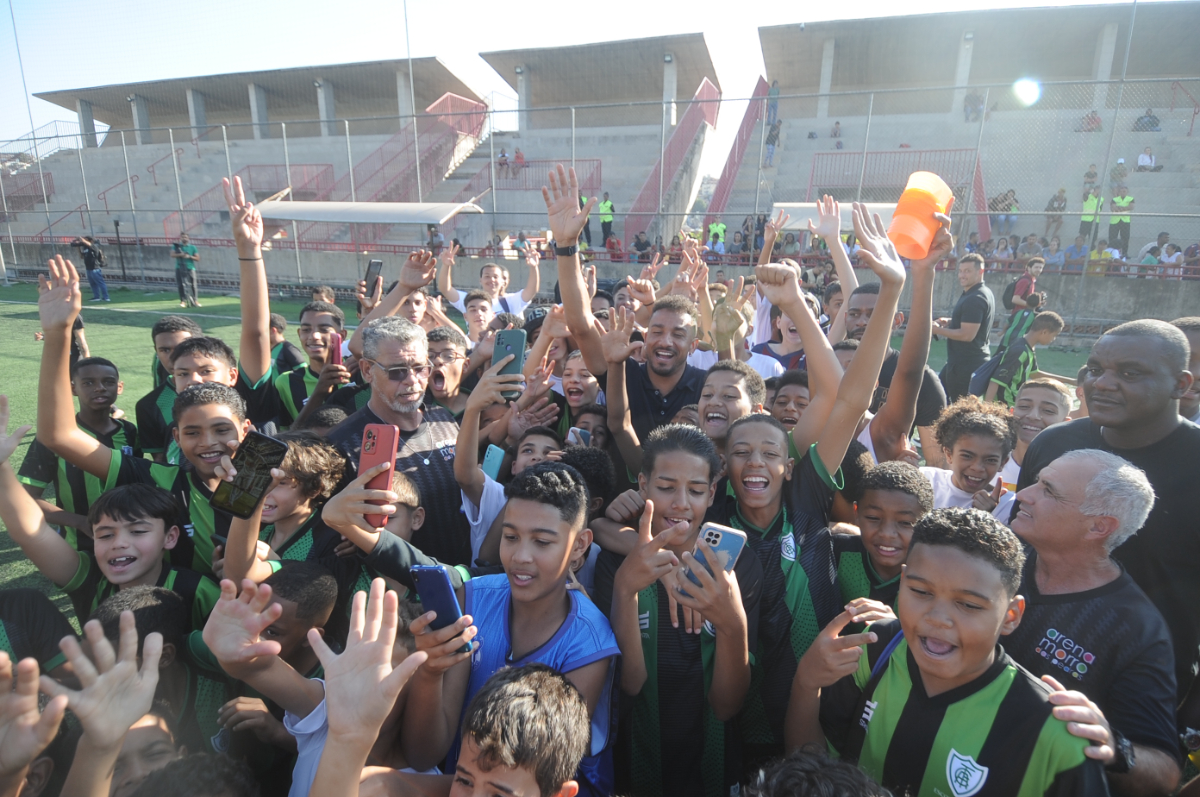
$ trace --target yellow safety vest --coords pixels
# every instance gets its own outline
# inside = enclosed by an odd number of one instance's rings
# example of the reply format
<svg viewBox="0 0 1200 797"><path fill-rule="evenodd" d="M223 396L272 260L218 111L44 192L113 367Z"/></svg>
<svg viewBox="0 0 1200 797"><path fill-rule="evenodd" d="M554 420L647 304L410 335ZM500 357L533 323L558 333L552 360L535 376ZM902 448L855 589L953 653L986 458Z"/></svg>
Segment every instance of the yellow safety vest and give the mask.
<svg viewBox="0 0 1200 797"><path fill-rule="evenodd" d="M1091 195L1083 201L1083 214L1081 217L1081 222L1090 222L1095 221L1095 216L1103 200L1101 197Z"/></svg>
<svg viewBox="0 0 1200 797"><path fill-rule="evenodd" d="M727 228L727 224L714 222L709 225L709 239L711 240L713 233L719 233L721 242L725 240L725 232Z"/></svg>
<svg viewBox="0 0 1200 797"><path fill-rule="evenodd" d="M1128 207L1134 202L1134 198L1126 195L1122 197L1113 197L1112 202L1118 212L1123 211L1128 212ZM1131 223L1131 217L1127 215L1110 215L1110 223L1116 223L1120 222Z"/></svg>
<svg viewBox="0 0 1200 797"><path fill-rule="evenodd" d="M598 202L597 208L600 213L600 220L603 222L609 222L613 221L614 203L610 200Z"/></svg>

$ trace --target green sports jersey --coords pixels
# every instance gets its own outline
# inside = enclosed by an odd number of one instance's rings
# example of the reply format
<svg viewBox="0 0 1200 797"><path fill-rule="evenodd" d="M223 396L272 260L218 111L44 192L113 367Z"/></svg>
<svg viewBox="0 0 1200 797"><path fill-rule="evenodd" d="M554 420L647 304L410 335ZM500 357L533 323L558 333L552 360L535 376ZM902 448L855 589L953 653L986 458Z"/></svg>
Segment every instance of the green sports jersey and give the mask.
<svg viewBox="0 0 1200 797"><path fill-rule="evenodd" d="M13 664L25 658L36 658L43 673L50 671L66 662L66 656L60 651L59 642L67 636L75 637L75 632L67 619L44 594L37 590L25 588L0 590L0 651L6 652Z"/></svg>
<svg viewBox="0 0 1200 797"><path fill-rule="evenodd" d="M111 471L107 479L100 479L69 463L36 440L30 446L18 473L18 480L23 484L43 489L53 484L56 504L62 511L86 516L90 506L104 492L116 486ZM115 421L116 428L107 434L98 432L84 424L77 415L76 422L80 429L109 448L122 451L126 456L141 458L138 430L130 421L119 419ZM90 551L93 547L91 538L72 527L63 526L63 536L74 549Z"/></svg>
<svg viewBox="0 0 1200 797"><path fill-rule="evenodd" d="M1019 389L1037 370L1036 351L1024 337L1015 340L1005 352L990 381L999 386L996 398L1009 406L1014 406Z"/></svg>
<svg viewBox="0 0 1200 797"><path fill-rule="evenodd" d="M136 483L153 485L171 492L180 506L185 509L187 517L179 542L171 552L170 562L177 567L188 568L206 576L212 577L213 534L227 537L231 518L230 514L214 509L210 504L212 493L193 473L173 465L154 463L148 460L126 457L120 451L114 450L109 473L116 472L116 485Z"/></svg>
<svg viewBox="0 0 1200 797"><path fill-rule="evenodd" d="M292 424L315 389L320 375L307 365L301 365L276 377L273 382L273 388L276 394L278 403L278 425L285 428Z"/></svg>
<svg viewBox="0 0 1200 797"><path fill-rule="evenodd" d="M169 384L173 381L171 373L164 367L156 354L152 366L152 374L153 386L156 388L165 383Z"/></svg>
<svg viewBox="0 0 1200 797"><path fill-rule="evenodd" d="M1099 797L1109 794L1102 763L1085 757L1088 741L1069 734L1066 723L1052 717L1049 688L1010 659L998 645L993 665L976 680L937 695L927 696L917 663L900 633L899 621L873 625L878 641L863 648L858 670L821 692L821 723L831 747L895 794L922 797ZM890 645L890 655L881 662Z"/></svg>
<svg viewBox="0 0 1200 797"><path fill-rule="evenodd" d="M220 587L209 578L194 571L164 563L155 585L176 592L192 607L192 621L194 629L202 629L220 597ZM75 609L77 617L84 620L90 616L101 602L117 592L119 588L105 578L92 553L79 552L77 569L71 580L61 588L70 598Z"/></svg>
<svg viewBox="0 0 1200 797"><path fill-rule="evenodd" d="M158 385L135 404L135 413L143 450L152 455L171 451L174 455L174 462L169 455L167 461L178 464L178 448L170 431L173 424L173 409L177 394L171 380L167 379Z"/></svg>
<svg viewBox="0 0 1200 797"><path fill-rule="evenodd" d="M865 597L896 608L899 589L900 575L885 580L878 574L873 566L860 536L849 534L833 534L833 543L839 589L843 603L848 603L857 598Z"/></svg>
<svg viewBox="0 0 1200 797"><path fill-rule="evenodd" d="M319 512L314 512L300 528L274 550L279 559L268 562L275 573L288 561L308 561L320 564L333 575L338 584L338 607L344 606L348 616L352 595L359 591L369 592L371 581L375 576L374 571L363 564L363 560L357 555L337 556L336 549L342 537L322 521ZM259 541L269 544L274 532L274 524L268 524L260 530Z"/></svg>
<svg viewBox="0 0 1200 797"><path fill-rule="evenodd" d="M231 732L219 723L220 710L228 701L238 696L234 683L221 671L202 670L182 655L179 662L187 671L187 688L182 704L171 706L176 713L177 742L186 746L188 753L210 752L220 754L228 752L231 741Z"/></svg>

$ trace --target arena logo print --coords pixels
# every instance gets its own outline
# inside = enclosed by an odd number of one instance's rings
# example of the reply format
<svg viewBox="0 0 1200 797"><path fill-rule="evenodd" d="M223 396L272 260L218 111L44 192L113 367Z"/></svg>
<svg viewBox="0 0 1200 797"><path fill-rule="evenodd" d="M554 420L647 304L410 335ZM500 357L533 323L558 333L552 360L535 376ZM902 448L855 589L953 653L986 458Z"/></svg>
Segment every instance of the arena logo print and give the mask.
<svg viewBox="0 0 1200 797"><path fill-rule="evenodd" d="M1087 651L1073 640L1064 636L1057 629L1049 628L1039 643L1036 652L1048 660L1057 667L1077 680L1082 680L1083 675L1087 673L1090 665L1094 664L1096 659L1095 654Z"/></svg>

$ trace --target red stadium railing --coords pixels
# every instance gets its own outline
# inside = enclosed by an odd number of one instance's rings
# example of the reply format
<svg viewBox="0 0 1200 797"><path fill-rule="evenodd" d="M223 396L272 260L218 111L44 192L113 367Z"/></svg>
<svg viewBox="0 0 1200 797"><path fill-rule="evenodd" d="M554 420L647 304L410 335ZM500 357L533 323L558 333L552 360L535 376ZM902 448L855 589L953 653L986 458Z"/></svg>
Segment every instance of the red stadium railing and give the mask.
<svg viewBox="0 0 1200 797"><path fill-rule="evenodd" d="M770 87L761 75L751 97L734 141L707 210L702 229L709 230L709 224L715 221L726 209L746 152L752 142L753 134L759 120L765 117L765 98Z"/></svg>
<svg viewBox="0 0 1200 797"><path fill-rule="evenodd" d="M637 232L645 229L647 221L660 211L659 204L661 192L670 188L704 123L715 126L720 104L720 91L705 77L665 145L663 154L654 167L624 218L624 247L628 248Z"/></svg>
<svg viewBox="0 0 1200 797"><path fill-rule="evenodd" d="M146 171L151 174L155 185L158 185L156 168L161 164L170 159L174 155L178 159L178 166L182 170L182 155L184 151L182 147L175 149L173 153L169 153L147 167Z"/></svg>
<svg viewBox="0 0 1200 797"><path fill-rule="evenodd" d="M53 228L56 225L79 212L80 220L80 229L86 228L85 213L88 209L86 204L81 204L57 218L50 221L49 225L41 231L38 235L43 236L50 232Z"/></svg>
<svg viewBox="0 0 1200 797"><path fill-rule="evenodd" d="M3 179L3 194L7 209L10 214L31 208L53 195L55 190L54 185L53 174L49 172L39 175L36 171L13 174L4 174Z"/></svg>
<svg viewBox="0 0 1200 797"><path fill-rule="evenodd" d="M132 192L132 198L137 199L136 186L140 179L138 175L134 174L127 179L122 180L98 193L96 197L104 202L106 213L109 213L108 198L109 193L128 184Z"/></svg>
<svg viewBox="0 0 1200 797"><path fill-rule="evenodd" d="M1200 113L1200 102L1178 81L1171 83L1172 94L1171 111L1175 111L1177 92L1180 92L1187 97L1193 107L1192 112L1192 118L1189 126L1188 137L1192 135L1196 118ZM1184 104L1181 100L1180 107L1182 108Z"/></svg>
<svg viewBox="0 0 1200 797"><path fill-rule="evenodd" d="M215 214L229 210L224 198L223 185L217 185L184 205L184 210L171 213L163 221L164 235L171 240L177 239L182 232L190 232L204 223ZM302 196L307 199L326 199L333 184L333 166L329 164L292 164L293 196ZM285 188L289 185L286 165L281 164L245 166L234 174L241 179L244 190L253 194L272 194Z"/></svg>

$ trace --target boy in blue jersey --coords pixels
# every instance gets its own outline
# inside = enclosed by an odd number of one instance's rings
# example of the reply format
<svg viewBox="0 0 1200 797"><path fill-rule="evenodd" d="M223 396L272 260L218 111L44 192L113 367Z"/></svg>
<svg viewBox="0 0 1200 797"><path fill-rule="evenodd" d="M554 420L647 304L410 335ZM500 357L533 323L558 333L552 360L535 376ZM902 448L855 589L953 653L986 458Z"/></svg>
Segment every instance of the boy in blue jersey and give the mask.
<svg viewBox="0 0 1200 797"><path fill-rule="evenodd" d="M837 636L853 620L870 622L881 618L870 611L856 617L846 611L827 626L798 666L788 711L786 732L788 747L826 743L895 793L966 795L1108 795L1103 765L1092 757L1086 739L1076 737L1058 717L1050 688L1012 661L997 642L1020 624L1026 601L1017 593L1024 561L1020 540L990 515L975 509L948 508L933 511L916 524L902 577L898 620L874 624L867 633Z"/></svg>
<svg viewBox="0 0 1200 797"><path fill-rule="evenodd" d="M592 724L590 751L579 767L577 778L582 794L611 794L613 783L612 755L614 658L620 653L608 621L580 590L568 590L568 571L572 563L585 556L593 538L587 524L590 496L585 480L573 467L547 461L526 469L507 485L500 556L505 573L468 580L458 594L465 617L441 630L428 628L436 613L429 612L410 624L418 649L430 655L414 677L403 720L402 744L407 762L418 771L429 768L444 758L453 769L462 749L458 734L465 707L492 674L503 667L538 662L562 671L585 697ZM468 652L459 651L477 635L485 642Z"/></svg>

